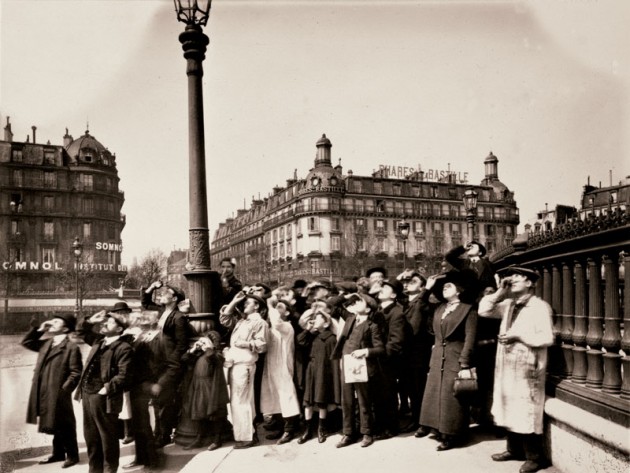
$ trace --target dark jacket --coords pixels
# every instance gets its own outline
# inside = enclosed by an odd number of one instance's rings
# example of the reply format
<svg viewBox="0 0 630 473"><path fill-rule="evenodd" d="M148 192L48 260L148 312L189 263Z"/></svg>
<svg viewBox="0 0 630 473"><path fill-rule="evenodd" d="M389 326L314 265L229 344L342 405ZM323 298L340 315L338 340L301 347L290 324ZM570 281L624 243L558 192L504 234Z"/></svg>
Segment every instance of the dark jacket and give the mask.
<svg viewBox="0 0 630 473"><path fill-rule="evenodd" d="M307 363L305 379L304 402L309 405L322 404L341 404L341 379L338 360L331 360L331 355L336 345L336 337L329 329L319 333L314 333L304 330L297 336L297 346L306 347L309 354L309 359Z"/></svg>
<svg viewBox="0 0 630 473"><path fill-rule="evenodd" d="M378 357L382 356L385 352L385 346L383 340L382 332L379 324L370 317L360 325L356 325L356 315L352 314L345 322L342 332L338 338L337 343L330 359L341 359L343 355L344 346L353 330L357 330L361 331L358 349L368 348L368 353L366 363L367 364L368 376L374 376L378 369Z"/></svg>
<svg viewBox="0 0 630 473"><path fill-rule="evenodd" d="M402 355L405 342L405 335L407 322L403 313L403 307L397 303L388 305L385 309L380 309L385 321L383 333L384 337L386 354L388 358L395 358Z"/></svg>
<svg viewBox="0 0 630 473"><path fill-rule="evenodd" d="M132 346L125 340L120 338L110 344L103 352L100 363L101 370L100 377L102 381L107 389L107 396L106 409L108 414L118 414L122 410L123 400L123 392L129 389L131 383L133 350ZM81 388L84 377L96 352L100 349L102 341L93 344L91 351L88 355L75 397L76 401L81 399Z"/></svg>
<svg viewBox="0 0 630 473"><path fill-rule="evenodd" d="M432 329L433 312L436 305L429 303L429 291L424 291L408 304L403 313L406 322L407 335L405 338L405 357L409 364L413 366L428 366L434 341Z"/></svg>
<svg viewBox="0 0 630 473"><path fill-rule="evenodd" d="M486 257L482 257L476 262L472 262L466 255L466 249L461 245L450 250L445 256L446 261L458 270L472 270L476 274L478 282L478 291L481 292L488 287L496 289L495 272L490 262Z"/></svg>
<svg viewBox="0 0 630 473"><path fill-rule="evenodd" d="M61 416L67 424L67 417L75 418L72 403L72 392L77 387L81 375L82 365L81 353L78 345L66 337L58 346L52 348L52 338L44 341L40 339L44 333L32 328L22 340L22 346L39 353L34 372L27 410L27 423L36 424L39 415L39 432L53 433Z"/></svg>
<svg viewBox="0 0 630 473"><path fill-rule="evenodd" d="M477 318L476 310L469 304L460 303L453 312L441 319L447 304L440 305L434 314L433 329L435 333L435 345L431 355L430 368L426 387L422 403L420 424L433 428L444 434L453 435L460 435L466 431L469 421L469 414L468 407L459 403L453 394L453 385L459 371L463 367L471 367L472 358L475 341Z"/></svg>

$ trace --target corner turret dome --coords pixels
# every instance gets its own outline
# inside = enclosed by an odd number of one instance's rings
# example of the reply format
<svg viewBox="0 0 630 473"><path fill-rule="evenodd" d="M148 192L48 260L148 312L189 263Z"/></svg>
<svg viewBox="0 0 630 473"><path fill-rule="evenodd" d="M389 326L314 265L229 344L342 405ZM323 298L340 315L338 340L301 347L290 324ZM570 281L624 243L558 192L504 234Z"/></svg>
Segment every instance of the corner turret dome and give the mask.
<svg viewBox="0 0 630 473"><path fill-rule="evenodd" d="M113 164L113 158L111 152L93 136L89 134L89 130L86 130L84 135L70 142L65 149L73 163L101 163L106 165Z"/></svg>

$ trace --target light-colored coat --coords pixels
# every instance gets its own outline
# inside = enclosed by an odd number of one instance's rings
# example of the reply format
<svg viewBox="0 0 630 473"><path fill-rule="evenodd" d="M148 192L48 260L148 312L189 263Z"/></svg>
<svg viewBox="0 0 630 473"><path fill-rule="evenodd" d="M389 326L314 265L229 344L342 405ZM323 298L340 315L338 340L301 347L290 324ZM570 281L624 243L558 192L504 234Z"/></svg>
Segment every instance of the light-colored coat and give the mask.
<svg viewBox="0 0 630 473"><path fill-rule="evenodd" d="M485 317L501 318L500 334L518 335L522 341L498 345L495 372L492 413L495 423L506 428L512 432L525 434L534 433L543 434L543 414L545 398L545 384L547 361L547 347L553 344L552 317L552 310L548 303L535 296L531 296L513 323L513 313L516 302L512 299L506 299L500 302L491 294L483 298L479 304L478 316Z"/></svg>
<svg viewBox="0 0 630 473"><path fill-rule="evenodd" d="M294 366L294 348L295 340L293 327L290 322L282 320L276 308L269 308L269 320L271 327L267 334L267 349L261 387L261 411L265 414L274 414L281 413L284 418L299 415L300 411L293 378Z"/></svg>

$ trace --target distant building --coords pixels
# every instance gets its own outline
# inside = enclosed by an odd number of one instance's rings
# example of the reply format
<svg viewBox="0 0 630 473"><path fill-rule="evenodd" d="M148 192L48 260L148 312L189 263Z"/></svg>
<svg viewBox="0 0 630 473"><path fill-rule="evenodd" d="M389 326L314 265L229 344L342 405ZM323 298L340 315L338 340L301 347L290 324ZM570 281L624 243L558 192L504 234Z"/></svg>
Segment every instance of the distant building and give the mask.
<svg viewBox="0 0 630 473"><path fill-rule="evenodd" d="M269 198L253 199L249 209L237 209L236 216L220 223L212 242L212 265L215 269L222 258L228 256L236 259L239 277L245 282L263 281L273 283L288 282L297 278L328 278L336 280L362 274L371 266L382 265L394 272L402 269L403 265L437 269L443 256L452 246L464 243L467 238L466 214L462 200L464 191L472 187L479 194L475 236L491 251L511 243L520 219L513 193L498 179L498 158L491 153L485 160L485 177L479 185L472 186L466 182L467 173L383 166L371 176L355 176L350 169L344 174L341 164L333 166L331 162L331 141L325 135L317 142L314 165L305 179L290 178L284 187L276 186ZM402 239L399 231L402 220L411 226L408 239Z"/></svg>
<svg viewBox="0 0 630 473"><path fill-rule="evenodd" d="M538 233L542 231L546 231L551 230L558 224L566 223L570 219L577 217L578 213L577 209L575 207L564 205L556 205L554 209L550 210L547 208L538 212L536 219L525 224L524 228L527 233Z"/></svg>
<svg viewBox="0 0 630 473"><path fill-rule="evenodd" d="M183 274L186 270L186 267L188 251L186 250L179 249L171 251L171 252L167 259L167 271L165 283L175 286L183 290L187 287L187 282Z"/></svg>
<svg viewBox="0 0 630 473"><path fill-rule="evenodd" d="M596 216L609 213L618 209L624 212L630 205L630 176L626 176L624 180L620 181L617 185L612 185L608 187L597 187L590 185L590 182L584 186L581 198L581 205L580 214L583 219L591 215Z"/></svg>
<svg viewBox="0 0 630 473"><path fill-rule="evenodd" d="M29 136L25 142L14 141L8 116L3 138L0 142L0 259L3 294L14 297L27 296L39 293L74 294L75 282L59 280L57 273L75 268L75 259L71 245L77 236L83 245L83 253L80 260L81 269L92 273L90 290L94 292L116 290L127 272L121 263L122 243L121 234L127 220L121 212L125 195L120 188L115 156L88 131L76 140L66 131L62 145L36 142L36 127L32 127L32 142Z"/></svg>

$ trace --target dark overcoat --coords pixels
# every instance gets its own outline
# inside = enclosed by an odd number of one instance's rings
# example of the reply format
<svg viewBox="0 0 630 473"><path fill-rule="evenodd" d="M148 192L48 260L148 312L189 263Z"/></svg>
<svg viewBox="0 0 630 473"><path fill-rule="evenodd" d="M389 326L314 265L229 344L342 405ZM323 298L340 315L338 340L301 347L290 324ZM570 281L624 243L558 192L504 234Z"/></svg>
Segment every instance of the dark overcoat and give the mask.
<svg viewBox="0 0 630 473"><path fill-rule="evenodd" d="M45 333L32 328L22 341L23 346L39 353L34 372L27 410L27 423L37 424L39 415L39 431L51 434L58 428L59 422L75 425L75 418L72 403L72 393L77 386L81 375L82 365L81 355L79 347L67 337L57 347L52 347L52 339L43 340L39 339Z"/></svg>
<svg viewBox="0 0 630 473"><path fill-rule="evenodd" d="M409 302L403 313L406 321L406 328L407 332L405 338L404 354L407 364L413 368L410 369L421 369L426 371L431 355L431 348L434 342L434 337L432 332L433 314L435 306L429 302L429 292L425 291L414 299Z"/></svg>
<svg viewBox="0 0 630 473"><path fill-rule="evenodd" d="M360 332L359 337L359 345L356 349L367 349L368 351L366 362L367 367L368 377L372 377L378 373L380 369L379 359L385 352L385 348L381 326L372 316L368 317L366 321L360 325L356 325L356 314L351 314L345 322L342 332L339 336L334 350L330 359L342 359L344 352L344 347L353 330L357 330Z"/></svg>
<svg viewBox="0 0 630 473"><path fill-rule="evenodd" d="M341 404L341 380L338 360L330 360L331 356L336 344L336 336L329 330L314 334L306 330L298 335L297 342L299 346L305 346L310 355L306 370L305 381L304 400L308 405L325 404Z"/></svg>
<svg viewBox="0 0 630 473"><path fill-rule="evenodd" d="M464 434L469 424L469 406L461 404L453 394L453 385L458 373L462 367L470 367L475 341L477 318L476 310L469 304L459 303L455 310L442 319L443 314L447 304L440 305L435 312L433 322L433 329L435 333L435 344L431 355L430 369L422 403L420 424L437 430L441 433L454 436Z"/></svg>

